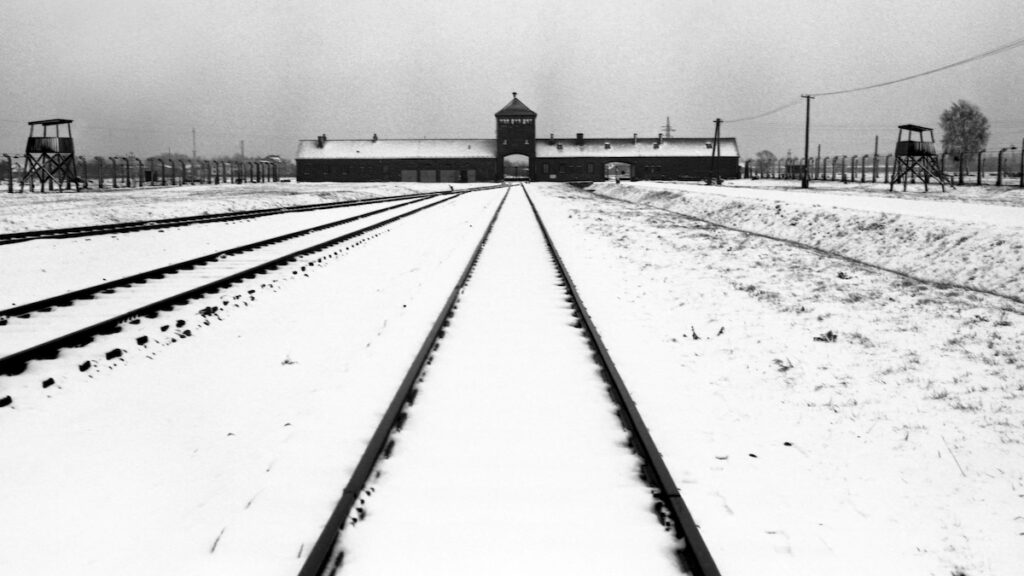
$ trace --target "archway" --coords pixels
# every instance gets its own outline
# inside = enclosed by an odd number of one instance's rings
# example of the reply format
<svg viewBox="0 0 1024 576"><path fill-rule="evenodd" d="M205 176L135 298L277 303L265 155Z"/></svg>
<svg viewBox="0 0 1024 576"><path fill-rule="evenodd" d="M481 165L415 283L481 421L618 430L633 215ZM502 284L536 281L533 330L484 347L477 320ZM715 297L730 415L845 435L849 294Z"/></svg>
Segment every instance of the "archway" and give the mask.
<svg viewBox="0 0 1024 576"><path fill-rule="evenodd" d="M510 154L503 157L503 179L508 180L529 180L531 172L530 161L529 156L522 154Z"/></svg>
<svg viewBox="0 0 1024 576"><path fill-rule="evenodd" d="M625 162L615 162L606 162L604 165L604 174L606 180L631 180L633 177L633 168L632 164Z"/></svg>

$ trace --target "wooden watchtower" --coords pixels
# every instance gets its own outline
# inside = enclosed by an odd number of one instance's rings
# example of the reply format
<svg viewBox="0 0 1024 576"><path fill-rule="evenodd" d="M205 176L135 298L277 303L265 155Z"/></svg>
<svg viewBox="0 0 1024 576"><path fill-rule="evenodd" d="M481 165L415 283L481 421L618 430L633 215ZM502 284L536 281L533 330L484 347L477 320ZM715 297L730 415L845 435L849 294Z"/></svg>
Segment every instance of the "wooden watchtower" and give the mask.
<svg viewBox="0 0 1024 576"><path fill-rule="evenodd" d="M896 182L902 181L904 191L906 190L907 180L915 176L923 181L927 192L929 180L936 179L944 192L946 183L952 186L952 182L940 169L935 149L933 129L914 125L907 124L899 126L899 134L896 148L893 175L890 181L890 191L892 191ZM925 133L929 134L929 141L925 141ZM916 133L918 140L913 140ZM906 139L903 138L906 131Z"/></svg>
<svg viewBox="0 0 1024 576"><path fill-rule="evenodd" d="M70 128L72 120L62 119L50 119L29 122L30 132L26 146L25 159L25 171L21 180L21 190L24 191L25 181L34 178L38 179L42 189L48 181L53 189L53 183L57 181L58 189L62 189L67 182L68 190L73 182L76 190L80 190L80 182L77 175L73 141ZM42 136L37 136L35 132L37 126L42 126ZM61 136L62 126L65 134Z"/></svg>

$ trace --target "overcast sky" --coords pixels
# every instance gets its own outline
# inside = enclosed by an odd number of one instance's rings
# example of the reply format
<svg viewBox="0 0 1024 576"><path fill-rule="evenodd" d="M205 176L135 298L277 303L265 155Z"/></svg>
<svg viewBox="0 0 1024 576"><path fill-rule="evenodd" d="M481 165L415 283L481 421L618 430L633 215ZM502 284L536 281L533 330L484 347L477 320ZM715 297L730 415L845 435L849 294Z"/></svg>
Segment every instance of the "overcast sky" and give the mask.
<svg viewBox="0 0 1024 576"><path fill-rule="evenodd" d="M891 80L948 64L1024 37L1024 12L1020 0L857 0L826 2L811 0L519 0L511 3L482 0L220 0L208 3L191 0L5 0L0 8L0 152L22 153L30 119L72 118L78 155L192 153L191 127L197 128L199 155L232 154L244 139L246 154L294 156L298 140L326 133L329 138L494 137L494 113L518 90L520 99L538 113L538 134L568 136L581 132L594 137L655 136L670 116L676 136L703 137L713 135L715 117L731 120L755 115L799 99L801 93L839 90ZM869 154L879 134L883 153L891 151L898 123L913 123L937 127L940 112L960 97L978 104L993 125L989 148L1021 143L1024 133L1024 48L890 87L813 101L811 147L821 144L823 154ZM803 103L771 116L723 125L723 135L737 137L744 158L766 148L781 156L803 154Z"/></svg>

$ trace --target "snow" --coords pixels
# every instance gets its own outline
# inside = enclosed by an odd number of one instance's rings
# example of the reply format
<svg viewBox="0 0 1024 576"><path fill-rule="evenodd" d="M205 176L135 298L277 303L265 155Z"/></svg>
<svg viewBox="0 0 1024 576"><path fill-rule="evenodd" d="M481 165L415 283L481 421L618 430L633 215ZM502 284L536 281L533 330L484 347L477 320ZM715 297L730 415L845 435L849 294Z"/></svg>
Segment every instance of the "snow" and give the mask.
<svg viewBox="0 0 1024 576"><path fill-rule="evenodd" d="M1024 308L1003 298L924 284L766 238L718 228L667 211L628 202L614 202L563 186L535 185L548 226L707 543L723 574L854 574L875 573L1000 575L1017 573L1024 562L1024 393L1020 352L1024 345ZM678 211L704 205L704 195L664 183L662 203ZM752 229L766 200L731 198L737 223ZM843 225L830 224L872 247L880 238ZM598 189L612 196L641 195L634 186ZM829 331L839 335L833 343L814 340ZM947 263L943 276L956 274L955 263ZM922 217L914 222L926 227L939 225Z"/></svg>
<svg viewBox="0 0 1024 576"><path fill-rule="evenodd" d="M620 185L605 183L595 185L593 189L598 194L659 208L741 230L760 234L934 282L965 286L1018 299L1024 298L1024 202L1017 206L983 204L930 199L889 198L872 194L857 195L837 194L826 191L808 192L768 190L738 187L713 187L676 183L639 182Z"/></svg>
<svg viewBox="0 0 1024 576"><path fill-rule="evenodd" d="M418 392L389 459L380 463L361 505L342 534L343 574L679 574L673 550L677 543L650 512L655 500L639 477L640 460L628 450L628 441L582 331L574 325L573 313L531 209L520 187L512 190L434 355L417 388Z"/></svg>
<svg viewBox="0 0 1024 576"><path fill-rule="evenodd" d="M376 140L327 140L322 147L317 147L317 140L301 140L296 157L300 160L345 158L350 159L395 159L414 158L421 159L466 158L479 159L496 158L496 140L492 139L380 139Z"/></svg>
<svg viewBox="0 0 1024 576"><path fill-rule="evenodd" d="M723 574L906 574L996 576L1019 573L1024 561L1024 309L1021 303L1021 192L967 187L948 192L882 192L878 186L814 182L810 198L778 181L740 181L721 188L672 183L601 184L590 192L550 183L528 185L600 332ZM287 268L136 324L0 380L0 398L10 394L15 403L0 410L0 574L265 574L296 573L500 196L491 190L448 203L293 275ZM386 193L397 185L281 185L230 194L229 187L0 196L0 226L16 229L84 224L313 201ZM386 486L415 455L413 431L425 429L431 417L425 397L414 406L361 531L384 517ZM438 351L434 371L457 345L482 346L471 333L452 333ZM525 512L511 506L495 509L489 528ZM499 473L461 461L465 474ZM16 251L4 253L4 264L24 264ZM103 354L116 347L126 354L108 362ZM450 401L443 379L436 401ZM450 527L434 524L439 539Z"/></svg>
<svg viewBox="0 0 1024 576"><path fill-rule="evenodd" d="M106 188L102 190L95 188L78 192L0 194L0 233L149 220L175 217L316 204L434 191L447 191L451 185L457 189L476 186L481 184L395 183L258 183L112 189L108 178Z"/></svg>
<svg viewBox="0 0 1024 576"><path fill-rule="evenodd" d="M587 138L582 145L578 145L576 139L556 139L538 138L536 142L536 158L541 159L589 157L594 158L615 158L625 162L631 157L711 157L713 138L663 138L659 146L657 138L638 138L635 144L632 138L619 138L603 139ZM735 138L721 138L720 143L720 156L734 160L740 156Z"/></svg>
<svg viewBox="0 0 1024 576"><path fill-rule="evenodd" d="M0 279L0 307L5 308L95 285L131 274L147 271L265 239L379 210L399 202L385 202L340 208L280 214L244 220L139 231L128 234L111 234L58 239L40 239L27 242L0 245L0 261L5 262L5 273ZM72 252L75 258L67 258Z"/></svg>
<svg viewBox="0 0 1024 576"><path fill-rule="evenodd" d="M295 574L320 531L387 403L500 198L500 191L474 194L421 213L368 242L352 245L295 277L288 268L258 278L253 289L247 283L177 308L117 334L99 337L91 346L63 351L56 360L33 363L24 374L0 381L0 394L12 394L16 401L0 415L0 475L3 479L0 574ZM118 346L128 351L121 359L103 361L103 352ZM213 317L196 314L210 305L221 308ZM57 384L43 390L38 382L56 375ZM95 365L82 374L76 367L87 358ZM146 346L134 345L138 334L151 336Z"/></svg>
<svg viewBox="0 0 1024 576"><path fill-rule="evenodd" d="M443 197L433 197L418 202L405 204L387 212L369 215L359 220L320 230L244 252L221 256L206 264L166 274L163 278L141 282L100 293L66 307L58 306L23 317L7 318L0 330L3 340L0 344L0 357L5 357L40 344L103 322L110 318L129 314L148 305L203 286L218 279L239 274L263 263L323 243L408 212L441 202ZM45 264L57 270L69 269L80 277L84 275L79 267L84 263L89 270L89 262L76 261L62 266L59 261ZM128 241L128 245L144 254L155 247L150 233L149 242ZM23 283L22 288L39 292L41 284L52 289L48 283ZM125 270L134 272L122 258L109 261ZM193 250L201 241L183 245ZM368 212L367 207L355 207L357 212ZM304 224L292 228L299 230L308 227ZM35 241L49 245L56 241ZM109 235L102 238L119 237Z"/></svg>
<svg viewBox="0 0 1024 576"><path fill-rule="evenodd" d="M814 207L834 208L930 218L947 219L961 223L1024 227L1024 205L1012 207L979 203L961 203L953 205L943 199L943 194L933 191L924 199L919 192L916 199L896 198L879 195L866 198L862 195L835 194L830 191L777 190L737 186L709 187L690 184L640 181L628 184L627 188L650 190L664 190L716 195L733 199L740 198L782 202ZM1024 201L1024 190L1016 195Z"/></svg>

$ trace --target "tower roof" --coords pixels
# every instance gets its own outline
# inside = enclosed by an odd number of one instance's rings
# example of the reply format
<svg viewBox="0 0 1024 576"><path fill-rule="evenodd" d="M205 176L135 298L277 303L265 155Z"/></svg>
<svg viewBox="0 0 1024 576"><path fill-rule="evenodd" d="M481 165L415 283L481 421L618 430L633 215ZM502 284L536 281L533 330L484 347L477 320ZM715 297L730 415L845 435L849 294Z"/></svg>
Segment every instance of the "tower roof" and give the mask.
<svg viewBox="0 0 1024 576"><path fill-rule="evenodd" d="M46 120L40 120L28 122L29 125L42 125L46 126L62 124L68 124L72 123L72 120L66 119L48 119Z"/></svg>
<svg viewBox="0 0 1024 576"><path fill-rule="evenodd" d="M499 111L494 115L497 117L527 117L534 118L538 115L531 110L517 98L517 93L513 91L513 99Z"/></svg>

